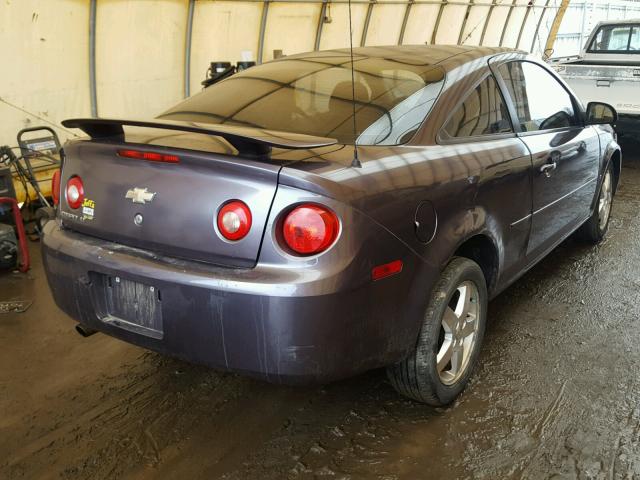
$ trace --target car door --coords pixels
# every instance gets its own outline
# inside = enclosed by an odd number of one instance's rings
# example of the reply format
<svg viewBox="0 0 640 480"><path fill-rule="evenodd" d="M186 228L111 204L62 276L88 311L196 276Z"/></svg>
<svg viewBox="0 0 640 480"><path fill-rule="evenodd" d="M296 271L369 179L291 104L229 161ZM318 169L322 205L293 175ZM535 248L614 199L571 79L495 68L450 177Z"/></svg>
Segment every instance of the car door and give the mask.
<svg viewBox="0 0 640 480"><path fill-rule="evenodd" d="M532 260L544 254L571 233L588 218L596 188L599 163L599 140L595 128L584 125L578 102L560 81L546 68L534 62L521 60L503 63L496 69L511 100L512 113L516 118L514 123L520 139L528 148L532 157L532 212L531 231L527 248L527 257Z"/></svg>
<svg viewBox="0 0 640 480"><path fill-rule="evenodd" d="M530 156L526 147L516 136L506 104L493 75L489 74L462 97L461 103L451 108L451 114L439 133L439 143L447 148L441 156L451 155L457 157L456 161L468 168L470 182L478 181L473 204L486 215L487 229L492 232L501 253L500 275L496 280L497 284L504 284L522 271L526 258L526 248L530 229L531 205ZM448 198L450 204L456 204L455 199Z"/></svg>

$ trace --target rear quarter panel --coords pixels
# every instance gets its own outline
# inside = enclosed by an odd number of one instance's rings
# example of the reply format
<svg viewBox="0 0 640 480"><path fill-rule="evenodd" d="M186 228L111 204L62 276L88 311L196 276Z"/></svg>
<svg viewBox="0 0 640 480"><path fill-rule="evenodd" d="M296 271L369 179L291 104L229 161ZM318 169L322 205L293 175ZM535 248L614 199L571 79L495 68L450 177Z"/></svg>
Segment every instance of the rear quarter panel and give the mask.
<svg viewBox="0 0 640 480"><path fill-rule="evenodd" d="M445 88L424 125L408 145L393 147L358 147L362 168L350 167L353 151L350 147L323 156L315 161L282 168L279 182L311 188L350 204L387 229L421 258L431 277L436 278L459 246L472 235L483 234L492 239L498 256L502 278L496 278L493 286L515 273L519 268L529 229L528 216L531 210L530 157L525 145L513 135L467 140L440 146L437 141L438 131L456 106L465 98L467 92L489 74L488 57L466 63L462 54L458 66L448 73ZM416 210L423 201L433 205L437 217L432 228L437 231L433 239L416 236ZM523 56L512 52L513 57Z"/></svg>
<svg viewBox="0 0 640 480"><path fill-rule="evenodd" d="M339 182L339 187L326 187L326 194L339 197L388 230L422 259L431 276L436 277L463 241L477 234L484 234L493 241L504 274L509 275L519 268L529 231L529 215L531 208L530 157L524 144L515 138L504 138L499 140L477 141L454 145L437 145L426 147L361 148L361 156L367 159L360 168L343 167L337 169L330 163L311 172L290 171L285 167L281 175L281 181L295 183L296 178L311 183L310 175L319 175L325 181ZM419 238L416 232L416 210L423 201L432 204L437 217L432 227L436 235ZM323 187L323 180L314 184Z"/></svg>

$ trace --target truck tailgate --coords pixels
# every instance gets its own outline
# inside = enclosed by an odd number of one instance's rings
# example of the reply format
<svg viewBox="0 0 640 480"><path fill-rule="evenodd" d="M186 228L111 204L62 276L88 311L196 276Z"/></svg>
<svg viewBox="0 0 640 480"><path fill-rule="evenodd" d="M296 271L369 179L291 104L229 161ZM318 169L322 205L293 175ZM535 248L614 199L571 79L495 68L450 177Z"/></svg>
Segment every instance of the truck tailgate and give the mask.
<svg viewBox="0 0 640 480"><path fill-rule="evenodd" d="M598 101L608 103L615 107L619 114L634 115L640 115L640 98L637 93L640 89L640 66L593 65L585 64L563 64L552 66L558 73L571 87L579 98L586 104L592 101Z"/></svg>

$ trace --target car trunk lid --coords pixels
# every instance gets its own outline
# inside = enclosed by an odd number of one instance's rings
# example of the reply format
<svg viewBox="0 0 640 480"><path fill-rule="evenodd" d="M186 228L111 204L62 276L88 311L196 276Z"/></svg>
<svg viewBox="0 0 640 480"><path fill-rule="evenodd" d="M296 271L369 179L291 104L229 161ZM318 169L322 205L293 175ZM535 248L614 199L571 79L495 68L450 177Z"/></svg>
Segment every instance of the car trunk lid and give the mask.
<svg viewBox="0 0 640 480"><path fill-rule="evenodd" d="M299 144L284 147L271 140L272 132L255 132L255 137L248 136L233 138L233 147L242 153L231 155L193 149L193 135L171 135L171 147L161 145L169 134L155 131L155 135L131 136L115 131L114 124L93 123L91 128L101 129L102 134L91 131L93 138L74 141L67 144L61 182L63 193L60 205L60 214L65 227L100 238L166 255L240 268L250 268L256 263L271 204L277 188L280 163L271 160L264 150L276 146L283 148L302 148L314 143L298 137ZM245 238L234 242L226 240L217 230L216 217L220 208L230 200L241 200L250 207L252 215L252 227ZM85 200L80 208L72 209L64 199L65 184L73 175L82 178ZM164 155L176 157L177 163L122 157L122 150ZM140 125L155 128L174 130L173 126ZM198 126L197 130L177 129L202 135L203 131ZM329 138L326 145L333 143Z"/></svg>

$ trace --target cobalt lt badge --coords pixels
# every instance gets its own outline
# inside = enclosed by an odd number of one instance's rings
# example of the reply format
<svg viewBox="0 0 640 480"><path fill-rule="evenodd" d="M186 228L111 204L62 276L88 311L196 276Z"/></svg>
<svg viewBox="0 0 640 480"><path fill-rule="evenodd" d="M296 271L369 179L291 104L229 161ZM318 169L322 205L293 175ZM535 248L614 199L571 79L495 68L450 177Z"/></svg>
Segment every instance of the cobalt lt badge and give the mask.
<svg viewBox="0 0 640 480"><path fill-rule="evenodd" d="M148 192L148 188L140 188L136 187L131 189L126 192L125 199L132 199L133 203L142 204L150 203L154 198L157 194L154 192Z"/></svg>

